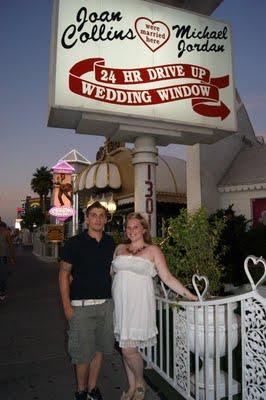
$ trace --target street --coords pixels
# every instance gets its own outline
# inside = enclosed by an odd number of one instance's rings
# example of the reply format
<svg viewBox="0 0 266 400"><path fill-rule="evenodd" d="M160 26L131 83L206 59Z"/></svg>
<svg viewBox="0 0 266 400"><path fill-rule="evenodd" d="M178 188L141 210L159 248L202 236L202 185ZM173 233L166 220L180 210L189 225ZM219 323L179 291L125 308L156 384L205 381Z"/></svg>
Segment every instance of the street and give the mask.
<svg viewBox="0 0 266 400"><path fill-rule="evenodd" d="M56 263L44 262L33 256L30 250L18 250L17 255L17 263L10 266L9 285L8 294L6 300L0 303L0 398L7 400L70 400L74 399L75 382L72 368L66 352L66 332L67 326L61 306L58 285L58 267ZM122 367L120 355L115 351L112 356L106 357L101 374L99 385L105 400L119 400L122 392L126 387L125 375ZM146 400L159 399L150 389Z"/></svg>

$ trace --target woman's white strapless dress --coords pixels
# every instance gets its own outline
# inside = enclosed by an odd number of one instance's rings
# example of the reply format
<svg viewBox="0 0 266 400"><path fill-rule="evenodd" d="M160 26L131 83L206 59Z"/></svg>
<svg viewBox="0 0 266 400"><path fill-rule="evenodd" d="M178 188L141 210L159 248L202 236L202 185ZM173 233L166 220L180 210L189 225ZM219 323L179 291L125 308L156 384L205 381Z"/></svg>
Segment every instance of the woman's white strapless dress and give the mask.
<svg viewBox="0 0 266 400"><path fill-rule="evenodd" d="M119 255L113 260L112 265L113 272L115 273L112 286L112 293L114 301L114 329L115 337L121 347L145 347L156 343L156 336L158 332L156 325L156 310L153 278L156 274L155 264L147 259L138 256L130 255Z"/></svg>

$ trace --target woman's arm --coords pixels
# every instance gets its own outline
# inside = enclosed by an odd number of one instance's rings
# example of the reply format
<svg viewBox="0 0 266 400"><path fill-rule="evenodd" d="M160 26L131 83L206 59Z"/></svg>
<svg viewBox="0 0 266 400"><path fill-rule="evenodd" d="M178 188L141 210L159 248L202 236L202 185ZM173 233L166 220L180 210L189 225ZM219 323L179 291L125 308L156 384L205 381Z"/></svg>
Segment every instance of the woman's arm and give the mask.
<svg viewBox="0 0 266 400"><path fill-rule="evenodd" d="M121 254L122 254L123 250L125 246L124 244L121 244L117 245L114 252L113 259L117 256Z"/></svg>
<svg viewBox="0 0 266 400"><path fill-rule="evenodd" d="M152 250L151 254L152 254L160 279L171 289L178 294L188 299L189 300L197 301L198 300L197 296L193 295L182 283L171 274L167 265L164 255L159 247L154 245L151 250Z"/></svg>
<svg viewBox="0 0 266 400"><path fill-rule="evenodd" d="M115 257L118 256L120 254L121 250L122 249L124 245L122 244L120 244L116 246L113 256L113 259L117 258ZM110 274L112 278L114 277L115 273L113 270L113 269L111 264L110 270Z"/></svg>

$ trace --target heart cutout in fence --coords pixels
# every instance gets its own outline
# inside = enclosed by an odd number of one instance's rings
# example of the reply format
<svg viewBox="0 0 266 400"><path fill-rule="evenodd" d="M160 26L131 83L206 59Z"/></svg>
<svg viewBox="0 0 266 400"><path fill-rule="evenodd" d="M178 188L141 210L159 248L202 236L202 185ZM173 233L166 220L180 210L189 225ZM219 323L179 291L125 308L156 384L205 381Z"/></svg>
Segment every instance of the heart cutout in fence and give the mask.
<svg viewBox="0 0 266 400"><path fill-rule="evenodd" d="M244 266L245 272L248 278L252 288L252 290L256 290L259 285L265 280L266 276L266 261L261 257L256 257L252 255L250 255L245 259ZM263 266L264 270L262 276L258 279L256 283L254 281L253 277L252 277L250 272L250 268L254 268L252 267L257 266L260 264ZM252 265L250 262L250 261L253 263Z"/></svg>
<svg viewBox="0 0 266 400"><path fill-rule="evenodd" d="M138 35L143 43L153 52L157 51L160 48L169 40L170 36L170 30L166 24L161 21L152 21L148 18L140 17L135 22L135 28Z"/></svg>
<svg viewBox="0 0 266 400"><path fill-rule="evenodd" d="M200 276L196 274L194 274L192 278L192 283L198 297L201 302L203 301L206 294L208 290L209 286L209 281L207 277L205 276ZM198 286L200 281L204 281L205 285L204 289L203 290L201 294Z"/></svg>

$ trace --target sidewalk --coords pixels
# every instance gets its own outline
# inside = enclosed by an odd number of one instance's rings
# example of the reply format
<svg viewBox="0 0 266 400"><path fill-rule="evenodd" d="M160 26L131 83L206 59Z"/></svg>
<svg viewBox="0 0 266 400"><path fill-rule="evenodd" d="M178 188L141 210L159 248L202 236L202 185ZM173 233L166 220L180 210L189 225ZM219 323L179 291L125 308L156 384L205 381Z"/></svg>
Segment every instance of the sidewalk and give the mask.
<svg viewBox="0 0 266 400"><path fill-rule="evenodd" d="M73 393L75 389L75 385L72 367L66 353L66 324L61 307L57 281L58 273L58 268L56 264L43 262L31 254L31 250L23 250L18 252L17 265L10 267L11 271L9 278L9 291L6 301L0 303L0 398L7 400L73 400ZM115 351L112 356L106 357L99 384L105 400L119 400L123 389L126 387L126 381L119 354ZM147 400L159 400L158 396L150 389L147 396Z"/></svg>

